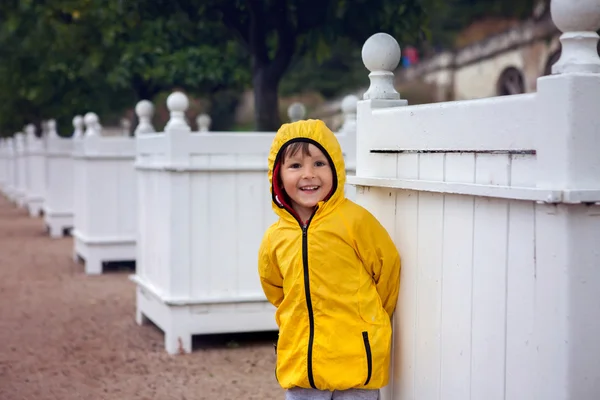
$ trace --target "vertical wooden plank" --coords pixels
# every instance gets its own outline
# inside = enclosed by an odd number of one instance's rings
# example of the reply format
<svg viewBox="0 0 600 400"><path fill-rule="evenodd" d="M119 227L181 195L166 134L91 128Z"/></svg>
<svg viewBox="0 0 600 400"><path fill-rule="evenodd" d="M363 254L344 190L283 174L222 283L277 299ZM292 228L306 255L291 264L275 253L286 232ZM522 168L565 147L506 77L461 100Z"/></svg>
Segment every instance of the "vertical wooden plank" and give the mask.
<svg viewBox="0 0 600 400"><path fill-rule="evenodd" d="M508 243L507 284L506 371L506 400L516 400L526 398L535 398L534 384L535 380L535 354L533 333L535 313L535 202L511 201L510 206ZM513 156L511 166L511 185L519 187L531 186L535 184L535 159L531 156Z"/></svg>
<svg viewBox="0 0 600 400"><path fill-rule="evenodd" d="M418 253L416 329L417 333L415 371L415 399L438 399L440 395L440 333L442 288L444 212L444 194L420 192L419 196L417 249ZM438 181L444 181L444 154L421 154L419 165L419 179Z"/></svg>
<svg viewBox="0 0 600 400"><path fill-rule="evenodd" d="M264 196L262 190L264 186L262 181L266 179L266 174L262 172L238 172L236 178L236 204L238 219L238 240L236 244L237 250L237 289L239 295L259 295L263 294L257 271L257 260L259 247L264 233L262 221L263 202ZM264 160L262 155L237 155L237 165L241 167L260 164Z"/></svg>
<svg viewBox="0 0 600 400"><path fill-rule="evenodd" d="M156 264L157 274L159 277L158 285L166 291L169 290L167 286L170 279L171 269L169 262L169 253L170 241L176 239L169 236L170 218L165 212L170 205L170 195L169 191L163 189L170 186L170 172L156 171L155 175L156 188L157 196L160 200L159 207L153 211L157 213L161 213L165 216L161 220L160 228L155 237L155 244L161 247L160 258Z"/></svg>
<svg viewBox="0 0 600 400"><path fill-rule="evenodd" d="M209 292L214 296L231 296L235 288L236 276L236 251L232 251L232 244L242 240L238 232L239 225L238 221L239 213L236 202L236 172L222 171L211 171L209 177L209 184L207 188L209 195L209 226L210 254L208 260L208 267L211 274ZM235 166L235 155L211 155L210 160L213 165L228 165Z"/></svg>
<svg viewBox="0 0 600 400"><path fill-rule="evenodd" d="M473 291L471 399L504 400L505 392L505 379L506 281L508 209L508 201L490 198L476 198L475 205L473 268ZM509 185L509 156L501 155L481 154L476 157L476 183L496 185Z"/></svg>
<svg viewBox="0 0 600 400"><path fill-rule="evenodd" d="M441 345L441 373L440 380L441 394L440 399L451 400L464 400L470 398L471 375L471 317L472 275L474 199L472 196L455 195L445 195L444 227L444 249L443 258L444 262L442 298ZM475 157L472 153L446 154L445 181L450 182L473 183L475 175Z"/></svg>
<svg viewBox="0 0 600 400"><path fill-rule="evenodd" d="M191 207L192 211L191 216L192 221L191 226L191 253L192 267L190 273L192 286L191 293L192 297L207 297L210 291L210 285L212 278L212 271L210 262L212 250L211 251L210 232L211 227L209 218L211 205L210 200L211 187L209 185L209 177L210 173L206 171L198 171L191 174ZM208 168L209 164L209 160L207 156L195 156L192 161L195 166L199 167Z"/></svg>
<svg viewBox="0 0 600 400"><path fill-rule="evenodd" d="M391 380L390 384L391 394L390 399L416 400L415 384L416 339L417 277L418 259L417 254L418 234L418 193L414 191L397 190L396 194L395 241L399 251L402 265L401 274L401 280L398 304L394 319ZM419 172L419 159L417 154L398 155L397 172L398 178L417 179Z"/></svg>
<svg viewBox="0 0 600 400"><path fill-rule="evenodd" d="M120 197L119 202L119 213L118 217L119 221L119 236L126 237L133 237L135 233L135 229L137 217L135 212L136 208L136 204L137 182L135 178L135 171L133 165L133 160L127 159L125 160L119 161L119 169L120 171L118 179L118 192Z"/></svg>

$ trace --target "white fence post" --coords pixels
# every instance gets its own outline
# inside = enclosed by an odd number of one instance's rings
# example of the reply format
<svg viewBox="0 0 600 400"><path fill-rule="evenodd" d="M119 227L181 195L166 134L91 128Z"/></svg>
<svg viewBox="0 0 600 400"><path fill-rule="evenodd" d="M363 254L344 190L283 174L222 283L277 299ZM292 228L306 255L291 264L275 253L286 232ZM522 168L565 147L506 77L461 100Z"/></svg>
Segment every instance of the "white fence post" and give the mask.
<svg viewBox="0 0 600 400"><path fill-rule="evenodd" d="M28 175L27 176L27 194L25 202L31 217L35 217L39 216L42 210L45 186L45 149L43 137L40 138L35 135L35 127L32 123L26 126L27 142L27 149L26 158Z"/></svg>
<svg viewBox="0 0 600 400"><path fill-rule="evenodd" d="M15 140L14 136L6 138L7 146L8 164L7 183L6 187L5 192L10 201L14 201L15 197L17 181L17 176L18 170L16 167L16 147Z"/></svg>
<svg viewBox="0 0 600 400"><path fill-rule="evenodd" d="M540 205L536 214L536 303L535 346L537 376L536 399L581 400L600 397L600 258L599 246L600 230L600 116L597 111L600 100L600 61L597 50L598 36L596 32L600 27L600 2L596 0L551 0L551 12L555 24L563 33L561 37L562 51L560 59L552 68L553 75L540 78L537 85L539 102L535 115L540 121L537 137L537 187L552 189L562 194L562 198L548 198L554 205Z"/></svg>
<svg viewBox="0 0 600 400"><path fill-rule="evenodd" d="M27 194L27 187L28 175L26 158L27 146L25 134L24 132L19 132L15 135L16 145L16 165L17 171L16 194L15 198L16 204L20 207L24 208Z"/></svg>
<svg viewBox="0 0 600 400"><path fill-rule="evenodd" d="M154 127L151 122L154 112L154 106L150 101L146 100L142 100L138 102L135 108L136 115L138 116L139 123L134 131L134 135L136 135L156 132Z"/></svg>

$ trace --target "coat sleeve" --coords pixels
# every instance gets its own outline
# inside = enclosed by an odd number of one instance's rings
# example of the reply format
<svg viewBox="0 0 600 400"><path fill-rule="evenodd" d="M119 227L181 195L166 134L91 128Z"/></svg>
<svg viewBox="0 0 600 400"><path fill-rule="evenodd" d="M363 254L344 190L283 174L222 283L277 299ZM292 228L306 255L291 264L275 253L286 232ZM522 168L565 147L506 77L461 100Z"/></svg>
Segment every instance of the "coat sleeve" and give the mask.
<svg viewBox="0 0 600 400"><path fill-rule="evenodd" d="M358 250L365 267L372 277L384 308L391 318L395 309L399 293L401 263L398 251L388 232L374 216L367 212L367 216L361 222L356 233L356 238Z"/></svg>
<svg viewBox="0 0 600 400"><path fill-rule="evenodd" d="M284 297L283 288L283 279L279 267L272 262L273 257L271 251L269 237L269 231L267 231L262 240L259 250L258 265L258 269L261 285L268 301L276 307L280 305Z"/></svg>

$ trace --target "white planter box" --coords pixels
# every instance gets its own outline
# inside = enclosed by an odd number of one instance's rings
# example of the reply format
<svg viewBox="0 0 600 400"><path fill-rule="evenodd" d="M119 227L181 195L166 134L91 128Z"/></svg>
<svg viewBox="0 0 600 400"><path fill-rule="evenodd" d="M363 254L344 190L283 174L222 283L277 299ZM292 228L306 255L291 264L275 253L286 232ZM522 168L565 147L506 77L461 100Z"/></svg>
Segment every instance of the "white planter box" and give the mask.
<svg viewBox="0 0 600 400"><path fill-rule="evenodd" d="M44 214L44 219L49 231L50 236L54 238L61 237L73 226L73 161L72 157L73 143L72 139L59 137L48 137L46 143L47 149L45 161L46 165L46 189L43 208Z"/></svg>
<svg viewBox="0 0 600 400"><path fill-rule="evenodd" d="M393 343L390 385L381 392L384 400L417 399L528 399L583 400L597 398L600 391L600 217L600 113L600 62L596 47L600 25L600 9L597 1L552 0L553 6L559 17L557 25L574 29L561 36L562 56L552 75L537 79L537 93L475 100L407 106L394 96L392 71L399 61L399 50L389 35L378 35L368 40L362 53L371 72L371 87L358 107L357 176L349 180L357 186L357 199L381 221L397 244L402 260L400 293L393 323Z"/></svg>
<svg viewBox="0 0 600 400"><path fill-rule="evenodd" d="M45 148L44 141L38 138L28 139L26 155L27 169L27 192L24 200L31 216L35 217L39 216L43 208L46 180L46 171Z"/></svg>
<svg viewBox="0 0 600 400"><path fill-rule="evenodd" d="M164 133L139 134L137 138L138 220L138 255L135 275L132 279L137 285L136 319L141 325L147 317L165 332L165 350L170 354L191 352L192 335L199 334L277 330L274 314L275 309L265 298L259 280L256 263L259 245L265 230L278 216L272 211L270 190L267 177L267 159L274 133L236 133L214 132L191 133L186 125L178 125L173 118ZM354 135L342 134L340 138L343 148L350 155L349 166L354 166L354 146L342 142L354 139Z"/></svg>
<svg viewBox="0 0 600 400"><path fill-rule="evenodd" d="M73 233L74 241L74 255L85 260L85 271L89 274L100 274L103 270L103 262L132 261L136 260L137 193L134 167L135 153L135 139L128 137L85 136L74 140L74 191L73 195L75 216Z"/></svg>

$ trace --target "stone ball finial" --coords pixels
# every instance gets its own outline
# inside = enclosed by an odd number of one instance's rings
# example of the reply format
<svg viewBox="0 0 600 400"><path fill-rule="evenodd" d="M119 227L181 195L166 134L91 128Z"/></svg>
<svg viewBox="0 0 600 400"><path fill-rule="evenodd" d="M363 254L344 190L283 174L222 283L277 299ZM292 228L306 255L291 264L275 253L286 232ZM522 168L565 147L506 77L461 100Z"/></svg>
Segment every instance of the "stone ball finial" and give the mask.
<svg viewBox="0 0 600 400"><path fill-rule="evenodd" d="M212 121L211 117L208 114L204 113L199 115L196 119L196 123L198 128L198 131L203 132L207 132L210 130L210 126Z"/></svg>
<svg viewBox="0 0 600 400"><path fill-rule="evenodd" d="M87 136L99 136L101 132L101 128L97 114L92 112L88 112L83 116L85 127L86 127L85 134Z"/></svg>
<svg viewBox="0 0 600 400"><path fill-rule="evenodd" d="M84 134L84 119L81 115L77 115L73 118L72 123L74 129L72 137L74 138L78 138L83 136Z"/></svg>
<svg viewBox="0 0 600 400"><path fill-rule="evenodd" d="M189 105L189 101L187 96L183 92L176 91L169 95L167 99L167 105L168 109L172 112L179 112L183 113L188 109Z"/></svg>
<svg viewBox="0 0 600 400"><path fill-rule="evenodd" d="M293 102L288 108L287 114L291 122L295 122L304 119L306 115L306 109L304 105L302 103L298 102Z"/></svg>
<svg viewBox="0 0 600 400"><path fill-rule="evenodd" d="M594 32L600 29L600 3L596 0L552 0L550 6L552 18L554 23L563 33L579 31L589 31Z"/></svg>
<svg viewBox="0 0 600 400"><path fill-rule="evenodd" d="M355 114L357 109L358 97L354 95L348 95L343 98L341 105L341 109L344 114Z"/></svg>
<svg viewBox="0 0 600 400"><path fill-rule="evenodd" d="M368 90L363 96L364 99L388 99L393 100L400 99L400 94L394 89L394 75L393 71L397 68L401 58L401 51L398 42L389 34L380 32L373 35L367 39L362 49L362 58L364 66L371 72L369 76L371 84Z"/></svg>
<svg viewBox="0 0 600 400"><path fill-rule="evenodd" d="M362 49L362 59L365 66L370 72L381 71L386 71L393 72L397 67L401 58L401 50L397 41L390 35L382 32L381 32L373 35L366 40Z"/></svg>
<svg viewBox="0 0 600 400"><path fill-rule="evenodd" d="M170 112L170 119L165 127L165 131L170 130L184 130L189 132L191 130L185 119L184 113L188 109L189 105L189 101L187 96L181 92L177 91L170 94L167 99L167 106Z"/></svg>
<svg viewBox="0 0 600 400"><path fill-rule="evenodd" d="M136 114L140 119L144 117L148 118L152 118L152 117L154 113L154 105L148 100L141 100L136 104L135 111Z"/></svg>
<svg viewBox="0 0 600 400"><path fill-rule="evenodd" d="M154 114L154 105L148 100L141 100L136 104L135 111L139 121L137 126L134 132L134 135L150 133L154 133L155 129L153 126L151 121Z"/></svg>
<svg viewBox="0 0 600 400"><path fill-rule="evenodd" d="M54 119L50 119L49 121L48 119L46 126L47 126L48 136L53 138L57 138L58 136L58 134L56 128L56 120Z"/></svg>
<svg viewBox="0 0 600 400"><path fill-rule="evenodd" d="M35 136L35 132L36 130L35 125L31 124L27 124L24 128L25 133L28 138L34 138Z"/></svg>
<svg viewBox="0 0 600 400"><path fill-rule="evenodd" d="M571 73L600 73L600 57L598 56L597 45L599 37L596 31L600 29L600 2L596 0L552 0L550 5L551 15L554 23L563 33L560 38L562 50L560 58L552 67L552 74Z"/></svg>

